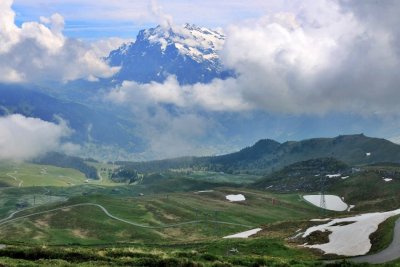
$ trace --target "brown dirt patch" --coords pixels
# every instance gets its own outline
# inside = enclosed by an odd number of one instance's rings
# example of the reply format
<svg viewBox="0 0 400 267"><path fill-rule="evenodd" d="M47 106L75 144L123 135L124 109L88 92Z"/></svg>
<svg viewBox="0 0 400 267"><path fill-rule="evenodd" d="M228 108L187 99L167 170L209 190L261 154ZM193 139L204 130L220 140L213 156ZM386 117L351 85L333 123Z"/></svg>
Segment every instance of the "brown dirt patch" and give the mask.
<svg viewBox="0 0 400 267"><path fill-rule="evenodd" d="M89 232L85 230L81 229L75 229L71 230L72 234L76 237L83 239L85 239L89 237Z"/></svg>

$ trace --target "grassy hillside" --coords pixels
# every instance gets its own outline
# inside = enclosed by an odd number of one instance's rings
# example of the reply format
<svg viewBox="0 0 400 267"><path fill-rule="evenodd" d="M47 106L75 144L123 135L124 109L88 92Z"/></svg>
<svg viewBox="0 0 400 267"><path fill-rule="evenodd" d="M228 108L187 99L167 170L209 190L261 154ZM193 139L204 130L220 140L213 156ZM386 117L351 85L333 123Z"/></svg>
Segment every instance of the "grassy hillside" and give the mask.
<svg viewBox="0 0 400 267"><path fill-rule="evenodd" d="M385 182L383 179L386 175L382 173L376 168L367 167L367 170L352 175L347 179L339 181L328 188L329 192L339 194L344 197L347 202L352 204L356 204L355 211L362 210L390 210L400 208L400 196L398 193L400 190L400 176L390 176L393 180L389 182Z"/></svg>
<svg viewBox="0 0 400 267"><path fill-rule="evenodd" d="M291 193L297 193L301 194L310 193L319 193L321 189L321 178L323 178L324 189L326 194L334 194L344 198L347 204L356 205L353 211L358 212L375 211L392 210L400 207L400 196L398 193L400 190L400 165L389 163L367 165L360 168L355 172L344 163L331 158L317 159L300 162L290 165L261 179L253 184L249 185L249 187L265 190L270 192ZM328 178L324 175L340 173L341 177ZM391 180L385 182L384 178Z"/></svg>
<svg viewBox="0 0 400 267"><path fill-rule="evenodd" d="M242 173L264 175L280 169L288 165L298 162L312 159L329 157L337 159L349 165L363 165L381 162L387 162L400 163L400 146L384 139L373 138L360 135L345 135L332 138L319 138L300 141L289 141L281 144L272 140L261 140L254 145L241 150L241 151L225 155L212 157L191 157L145 162L120 162L120 164L142 172L164 171L170 169L188 168L194 170L203 170L236 174Z"/></svg>
<svg viewBox="0 0 400 267"><path fill-rule="evenodd" d="M320 209L304 201L301 196L306 192L318 192L320 177L339 172L347 176L327 179L326 193L342 196L347 203L356 205L352 212L336 212L326 211L323 215L331 218L369 211L379 211L397 209L400 205L400 163L386 163L363 165L356 173L345 163L331 157L311 159L291 164L259 180L259 176L242 173L235 174L192 168L173 168L169 171L148 173L135 173L136 177L132 184L115 183L111 180L113 173L121 166L88 160L84 163L94 168L100 179L87 182L84 174L73 169L23 163L19 164L1 163L0 168L0 181L3 186L0 192L0 244L6 244L6 248L0 249L0 263L9 266L27 265L32 267L36 264L60 266L120 266L125 265L164 266L319 266L317 259L321 257L320 253L303 249L289 239L299 230L310 226L310 219L319 218L322 214ZM391 227L382 224L374 239L375 245L379 250L389 243ZM222 237L258 227L265 229L253 237L243 240L226 240ZM229 194L244 194L245 202L229 202L225 196ZM393 179L385 183L384 178Z"/></svg>
<svg viewBox="0 0 400 267"><path fill-rule="evenodd" d="M306 204L296 195L278 195L249 190L222 188L210 192L176 193L168 193L138 197L94 195L89 196L73 197L66 202L46 205L31 209L18 215L19 216L27 215L60 207L66 207L62 209L29 217L6 224L0 224L1 229L0 236L1 243L56 244L78 243L83 244L99 244L139 242L152 243L193 241L218 239L223 236L239 232L265 224L281 221L312 218L318 215L318 209ZM99 204L108 210L114 216L145 226L155 227L154 229L134 226L106 216L102 210L94 206L87 206L67 207L78 203L90 203ZM232 203L225 199L226 194L242 193L248 199L244 202ZM163 229L163 225L169 225L191 221L199 221L201 222ZM233 225L213 223L215 220L233 223Z"/></svg>
<svg viewBox="0 0 400 267"><path fill-rule="evenodd" d="M290 243L285 238L294 234L296 230L311 218L319 217L319 210L301 201L298 195L268 193L252 190L225 188L216 188L211 192L174 193L151 195L136 197L101 195L90 195L70 198L67 202L49 204L22 212L17 216L27 216L36 212L61 207L58 211L49 212L24 218L9 224L0 225L0 243L6 243L7 247L0 250L0 263L9 266L165 266L320 266L319 255ZM170 228L149 229L130 225L108 217L100 209L90 206L68 207L70 204L88 202L100 204L115 216L147 226L160 226L188 220L201 219L200 223ZM216 220L245 224L251 228L263 225L264 231L249 239L221 239L226 235L246 230L246 227L237 225L219 225L212 222L216 210L218 210ZM242 203L230 203L225 200L225 194L242 193L248 199ZM14 189L14 194L20 190L33 193L27 189ZM340 213L329 212L326 216L336 216ZM273 206L271 199L277 200ZM340 263L332 266L344 266ZM347 262L345 266L354 266Z"/></svg>
<svg viewBox="0 0 400 267"><path fill-rule="evenodd" d="M0 165L0 181L4 186L11 187L47 186L71 186L81 184L87 179L83 173L73 169L56 167L47 165L41 165L26 163L15 164L2 162Z"/></svg>
<svg viewBox="0 0 400 267"><path fill-rule="evenodd" d="M8 266L108 266L168 266L181 267L194 266L198 267L241 266L317 266L321 265L315 258L306 251L287 247L280 240L255 239L246 241L228 240L223 240L212 243L178 244L172 244L167 246L159 245L154 245L150 247L138 244L133 244L122 247L116 246L112 248L102 247L97 247L93 248L87 247L9 247L0 251L0 262ZM232 252L234 248L238 252Z"/></svg>
<svg viewBox="0 0 400 267"><path fill-rule="evenodd" d="M350 167L344 163L333 158L320 158L318 159L313 159L299 162L289 165L278 171L272 173L252 184L250 187L268 189L269 191L284 192L312 192L319 191L321 187L321 179L323 179L323 184L327 187L339 180L335 179L330 179L326 178L326 175L340 173L344 175L351 173Z"/></svg>
<svg viewBox="0 0 400 267"><path fill-rule="evenodd" d="M87 164L84 160L78 157L70 156L55 152L51 152L33 161L35 162L33 163L45 165L50 165L63 168L70 168L75 169L85 174L86 178L95 179L99 179L98 172L96 168L92 166Z"/></svg>

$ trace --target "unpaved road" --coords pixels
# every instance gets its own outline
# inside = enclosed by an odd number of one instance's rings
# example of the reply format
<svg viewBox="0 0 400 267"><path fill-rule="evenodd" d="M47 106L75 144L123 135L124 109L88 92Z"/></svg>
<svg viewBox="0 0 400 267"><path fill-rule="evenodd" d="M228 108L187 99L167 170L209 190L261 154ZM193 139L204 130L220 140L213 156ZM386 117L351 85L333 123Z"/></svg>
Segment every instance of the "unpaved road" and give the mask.
<svg viewBox="0 0 400 267"><path fill-rule="evenodd" d="M19 182L18 187L21 187L23 183L24 182L20 179L19 179L15 176L13 176L17 174L17 172L13 172L15 173L7 173L6 175L13 179L17 182Z"/></svg>
<svg viewBox="0 0 400 267"><path fill-rule="evenodd" d="M252 228L253 226L235 223L221 221L207 220L197 220L184 222L173 224L156 226L152 226L140 224L123 219L115 216L110 213L106 208L101 205L92 203L82 203L78 204L65 206L49 210L34 213L13 218L15 214L21 211L10 214L7 218L0 220L0 226L6 225L22 219L34 216L52 212L62 210L68 208L83 206L91 206L96 207L102 210L105 214L107 216L115 220L141 228L154 229L159 229L176 227L191 224L197 224L207 222L220 224L233 225L242 226L248 228Z"/></svg>
<svg viewBox="0 0 400 267"><path fill-rule="evenodd" d="M396 222L394 230L394 234L392 243L385 249L382 251L376 254L357 257L349 259L350 261L359 262L359 263L364 262L375 264L389 262L398 259L400 256L400 217Z"/></svg>

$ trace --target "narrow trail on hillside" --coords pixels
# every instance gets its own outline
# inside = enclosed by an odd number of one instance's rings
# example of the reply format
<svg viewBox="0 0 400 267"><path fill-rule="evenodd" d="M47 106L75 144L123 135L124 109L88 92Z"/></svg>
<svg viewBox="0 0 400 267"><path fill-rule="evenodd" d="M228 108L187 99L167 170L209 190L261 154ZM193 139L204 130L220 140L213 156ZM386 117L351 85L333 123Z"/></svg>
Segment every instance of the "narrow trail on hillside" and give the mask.
<svg viewBox="0 0 400 267"><path fill-rule="evenodd" d="M57 211L65 209L70 208L85 206L91 206L96 207L102 210L106 216L118 221L131 225L142 228L153 229L161 229L177 227L185 225L193 224L208 223L215 223L220 224L240 226L248 228L252 228L253 226L242 224L222 221L212 220L196 220L184 222L173 224L154 226L145 225L126 220L113 215L104 207L102 205L91 203L82 203L78 204L70 205L49 210L43 211L21 216L13 219L14 215L25 210L18 211L11 214L5 219L0 220L0 226L6 225L26 218L43 214Z"/></svg>
<svg viewBox="0 0 400 267"><path fill-rule="evenodd" d="M389 262L397 259L400 258L400 217L396 222L394 229L394 234L392 243L385 249L375 254L371 255L362 256L349 259L351 261L361 263L365 263L363 262L374 264L379 264Z"/></svg>
<svg viewBox="0 0 400 267"><path fill-rule="evenodd" d="M98 182L102 182L103 180L103 176L102 178L101 172L98 171L97 174L99 178Z"/></svg>
<svg viewBox="0 0 400 267"><path fill-rule="evenodd" d="M12 173L6 173L7 176L13 179L17 182L19 182L18 187L21 187L23 183L23 180L20 179L13 175L16 175L17 173L16 171Z"/></svg>

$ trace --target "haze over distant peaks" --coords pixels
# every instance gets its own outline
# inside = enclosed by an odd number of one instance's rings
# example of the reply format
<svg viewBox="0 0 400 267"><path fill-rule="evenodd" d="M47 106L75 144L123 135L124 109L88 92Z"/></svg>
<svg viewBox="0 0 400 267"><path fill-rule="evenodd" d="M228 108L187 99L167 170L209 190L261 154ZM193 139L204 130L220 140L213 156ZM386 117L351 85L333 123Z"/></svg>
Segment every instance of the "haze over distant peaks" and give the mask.
<svg viewBox="0 0 400 267"><path fill-rule="evenodd" d="M181 27L175 27L165 28L160 26L140 31L135 41L123 45L119 48L111 52L107 60L111 66L121 66L121 70L112 78L117 81L130 80L145 83L153 81L162 82L170 75L175 75L181 84L193 84L199 82L206 83L215 78L226 78L232 75L232 72L223 68L220 60L219 53L225 41L225 36L220 32L206 28L190 24L186 24Z"/></svg>

